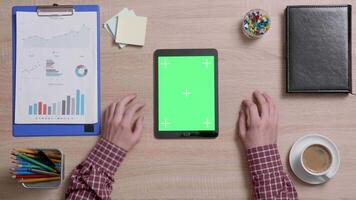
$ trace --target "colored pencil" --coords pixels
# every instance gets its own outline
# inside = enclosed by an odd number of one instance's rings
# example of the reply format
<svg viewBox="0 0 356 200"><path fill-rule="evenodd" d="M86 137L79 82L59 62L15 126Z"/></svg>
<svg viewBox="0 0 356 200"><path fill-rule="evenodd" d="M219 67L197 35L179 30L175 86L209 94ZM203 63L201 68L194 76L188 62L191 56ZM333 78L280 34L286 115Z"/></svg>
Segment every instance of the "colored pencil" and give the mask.
<svg viewBox="0 0 356 200"><path fill-rule="evenodd" d="M26 163L33 164L17 156L11 156L11 158L13 161L17 161Z"/></svg>
<svg viewBox="0 0 356 200"><path fill-rule="evenodd" d="M59 159L49 158L52 162L56 163L60 163L62 161Z"/></svg>
<svg viewBox="0 0 356 200"><path fill-rule="evenodd" d="M26 165L18 164L17 167L20 168L31 168L38 169L42 169L42 168L36 165Z"/></svg>
<svg viewBox="0 0 356 200"><path fill-rule="evenodd" d="M61 159L61 154L53 152L54 151L42 150L47 157L54 159Z"/></svg>
<svg viewBox="0 0 356 200"><path fill-rule="evenodd" d="M34 159L38 158L38 156L34 154L24 153L18 152L26 156ZM59 162L60 162L60 160L56 158L53 158L49 156L46 157L49 157L50 160L55 160ZM13 152L14 155L16 155L16 152Z"/></svg>
<svg viewBox="0 0 356 200"><path fill-rule="evenodd" d="M14 150L18 152L25 153L35 154L38 152L32 149L27 149L19 148Z"/></svg>
<svg viewBox="0 0 356 200"><path fill-rule="evenodd" d="M50 177L46 178L39 178L23 179L22 179L17 182L24 183L29 183L40 182L49 181L58 180L61 178L59 177Z"/></svg>
<svg viewBox="0 0 356 200"><path fill-rule="evenodd" d="M45 174L27 174L23 175L12 175L11 177L16 179L23 178L45 178L52 177L54 176L50 176Z"/></svg>
<svg viewBox="0 0 356 200"><path fill-rule="evenodd" d="M43 174L55 176L59 176L59 174L57 173L47 171L36 169L28 169L28 171L33 172L39 174Z"/></svg>
<svg viewBox="0 0 356 200"><path fill-rule="evenodd" d="M11 168L10 171L16 175L19 174L43 174L53 176L59 176L60 174L52 172L42 170L38 169L24 168ZM30 173L27 173L28 172Z"/></svg>
<svg viewBox="0 0 356 200"><path fill-rule="evenodd" d="M35 170L39 170L40 173L40 171L43 172L41 171L50 172L45 170L44 170L41 168L30 168L18 167L16 168L10 168L10 170L18 172L26 171L30 171L35 172L31 170L33 169ZM52 172L51 172L49 173L54 173Z"/></svg>
<svg viewBox="0 0 356 200"><path fill-rule="evenodd" d="M28 157L36 159L35 158L37 157L33 154L23 153L22 154Z"/></svg>
<svg viewBox="0 0 356 200"><path fill-rule="evenodd" d="M13 160L12 163L23 165L34 165L32 163L25 161Z"/></svg>
<svg viewBox="0 0 356 200"><path fill-rule="evenodd" d="M29 149L16 149L13 151L21 152L19 153L24 153L24 154L29 156L30 157L32 156L28 154L34 154L34 157L38 152L37 150ZM54 159L61 159L61 155L57 153L50 151L46 150L42 150L46 155L48 157Z"/></svg>
<svg viewBox="0 0 356 200"><path fill-rule="evenodd" d="M34 165L32 163L22 160L13 160L12 163L20 165ZM60 163L54 163L56 167L60 167Z"/></svg>
<svg viewBox="0 0 356 200"><path fill-rule="evenodd" d="M45 165L42 163L38 161L28 157L27 156L17 152L16 155L30 162L32 162L32 163L42 167L53 172L57 172L56 170L46 165Z"/></svg>
<svg viewBox="0 0 356 200"><path fill-rule="evenodd" d="M43 174L29 174L25 175L12 175L12 178L16 179L23 178L41 178L54 177L52 176L51 176Z"/></svg>
<svg viewBox="0 0 356 200"><path fill-rule="evenodd" d="M16 169L13 170L19 169L17 170L23 170L31 168L32 169L38 169L47 170L42 168L42 167L35 165L24 165L18 164ZM59 171L57 170L61 168L56 166L56 170Z"/></svg>
<svg viewBox="0 0 356 200"><path fill-rule="evenodd" d="M16 171L29 171L28 168L10 168L10 170L18 172Z"/></svg>
<svg viewBox="0 0 356 200"><path fill-rule="evenodd" d="M20 148L16 148L18 149L14 149L15 151L23 153L37 154L38 152L39 151L37 150L41 150L45 153L47 154L45 155L50 154L48 155L60 156L60 152L59 151L55 151L46 149L40 149L36 150L38 149L34 150L36 149Z"/></svg>
<svg viewBox="0 0 356 200"><path fill-rule="evenodd" d="M55 163L60 163L61 161L61 159L58 159L49 157L50 160ZM38 157L36 156L31 154L21 153L22 154L28 157L35 159ZM18 152L12 152L12 153L15 157L17 153L18 155Z"/></svg>
<svg viewBox="0 0 356 200"><path fill-rule="evenodd" d="M34 174L38 174L33 172L27 171L22 171L16 172L12 171L12 175L23 175Z"/></svg>

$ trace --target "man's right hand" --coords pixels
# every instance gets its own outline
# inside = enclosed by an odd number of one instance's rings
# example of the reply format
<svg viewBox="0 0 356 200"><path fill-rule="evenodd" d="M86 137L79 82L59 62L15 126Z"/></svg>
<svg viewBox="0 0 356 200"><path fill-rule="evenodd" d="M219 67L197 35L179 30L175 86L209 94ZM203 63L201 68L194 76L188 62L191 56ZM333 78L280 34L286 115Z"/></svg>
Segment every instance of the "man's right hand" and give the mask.
<svg viewBox="0 0 356 200"><path fill-rule="evenodd" d="M132 103L136 97L134 93L133 95L129 95L123 98L121 101L112 103L106 110L104 114L103 132L102 137L108 141L128 151L132 149L138 142L141 137L143 130L143 116L138 112L144 107L144 103ZM130 102L132 105L129 106Z"/></svg>
<svg viewBox="0 0 356 200"><path fill-rule="evenodd" d="M256 90L253 94L254 101L247 99L242 102L241 109L239 113L238 126L239 135L243 142L246 149L255 148L253 147L263 146L271 144L276 144L277 142L278 115L278 111L275 106L270 96L265 93Z"/></svg>

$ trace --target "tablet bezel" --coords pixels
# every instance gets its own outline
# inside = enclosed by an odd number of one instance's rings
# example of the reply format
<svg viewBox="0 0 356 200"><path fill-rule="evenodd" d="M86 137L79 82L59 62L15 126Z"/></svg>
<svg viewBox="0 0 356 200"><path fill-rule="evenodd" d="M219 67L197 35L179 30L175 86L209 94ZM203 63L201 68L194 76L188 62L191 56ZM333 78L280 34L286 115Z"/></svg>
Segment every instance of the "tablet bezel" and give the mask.
<svg viewBox="0 0 356 200"><path fill-rule="evenodd" d="M154 68L154 134L156 138L167 139L172 138L215 138L218 136L219 128L219 114L218 91L218 53L216 49L159 49L154 52L153 60ZM214 83L215 97L214 95L215 101L215 130L211 131L159 131L158 128L158 56L214 56Z"/></svg>

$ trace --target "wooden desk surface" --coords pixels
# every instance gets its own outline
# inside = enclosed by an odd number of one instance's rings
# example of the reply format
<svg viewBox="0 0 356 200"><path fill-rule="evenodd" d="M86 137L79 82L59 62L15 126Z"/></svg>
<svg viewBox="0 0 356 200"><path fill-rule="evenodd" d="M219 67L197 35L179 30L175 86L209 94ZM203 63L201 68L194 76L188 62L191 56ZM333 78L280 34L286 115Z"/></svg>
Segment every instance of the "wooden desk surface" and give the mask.
<svg viewBox="0 0 356 200"><path fill-rule="evenodd" d="M114 101L131 92L136 92L148 105L145 112L145 126L143 138L133 151L129 153L115 177L116 181L112 195L113 199L248 199L250 192L250 182L247 174L245 158L240 144L235 141L235 124L240 103L244 98L249 97L252 91L258 88L271 94L280 109L279 148L284 164L291 173L287 161L287 155L294 141L307 133L319 133L330 137L339 147L342 160L340 170L332 180L323 185L313 186L302 183L292 174L300 199L356 199L356 176L355 170L356 162L356 96L328 94L324 95L308 94L290 95L285 93L285 69L284 10L287 5L312 3L305 1L207 0L157 0L153 1L139 0L115 0L98 1L83 0L79 1L56 1L60 4L99 4L101 8L101 24L125 7L134 9L136 14L148 17L146 44L143 48L130 47L120 50L116 47L107 32L101 27L101 37L102 109ZM11 49L11 6L16 5L48 4L53 2L40 0L24 1L1 1L0 6L0 161L0 199L63 199L71 170L84 159L97 140L97 137L58 137L14 138L11 133L12 105L11 80L12 56ZM153 136L153 70L152 61L153 51L160 48L215 48L219 50L220 136L213 140L156 140ZM9 177L8 170L11 165L8 153L13 147L57 147L63 150L66 156L66 181L59 190L26 190ZM253 41L247 39L240 33L240 25L243 14L253 8L264 8L272 17L271 29L263 39ZM312 4L353 4L352 1L313 0ZM356 38L355 26L353 26L353 38ZM353 22L356 14L353 10ZM354 59L356 51L354 47L353 52Z"/></svg>

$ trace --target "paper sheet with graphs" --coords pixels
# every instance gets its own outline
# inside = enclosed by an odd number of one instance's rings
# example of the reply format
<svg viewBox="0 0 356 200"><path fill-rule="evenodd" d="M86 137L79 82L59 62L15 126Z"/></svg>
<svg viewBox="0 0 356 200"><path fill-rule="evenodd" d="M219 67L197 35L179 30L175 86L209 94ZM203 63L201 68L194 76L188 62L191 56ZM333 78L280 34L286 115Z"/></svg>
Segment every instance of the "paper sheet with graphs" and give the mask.
<svg viewBox="0 0 356 200"><path fill-rule="evenodd" d="M73 16L58 16L42 17L38 16L36 12L17 12L16 17L16 74L15 123L20 124L86 124L97 123L98 117L97 58L97 14L94 12L74 12Z"/></svg>

